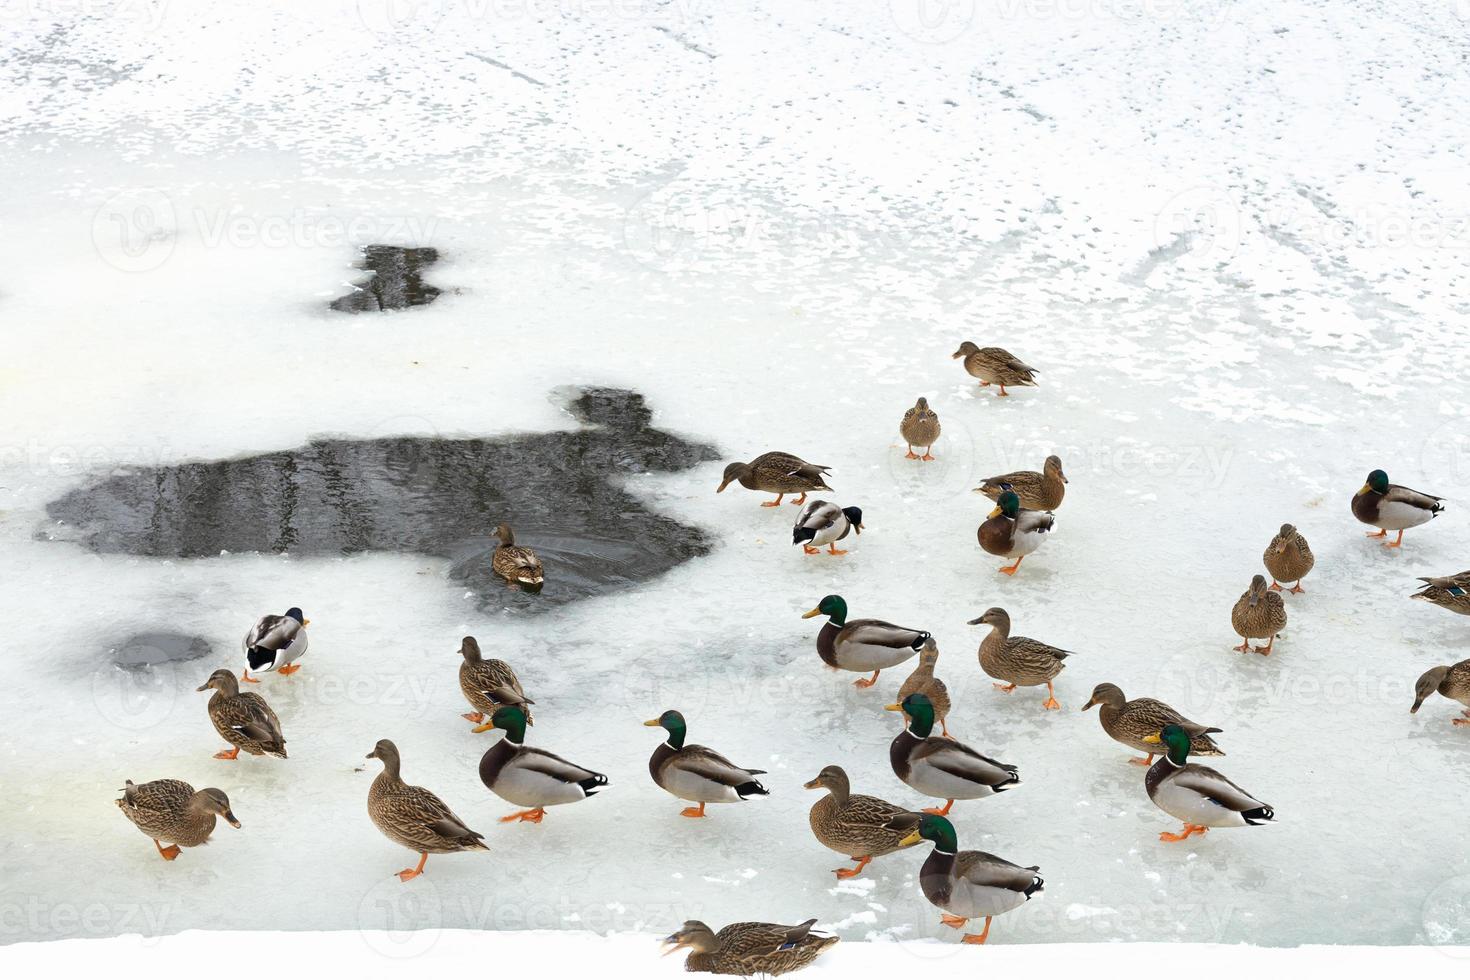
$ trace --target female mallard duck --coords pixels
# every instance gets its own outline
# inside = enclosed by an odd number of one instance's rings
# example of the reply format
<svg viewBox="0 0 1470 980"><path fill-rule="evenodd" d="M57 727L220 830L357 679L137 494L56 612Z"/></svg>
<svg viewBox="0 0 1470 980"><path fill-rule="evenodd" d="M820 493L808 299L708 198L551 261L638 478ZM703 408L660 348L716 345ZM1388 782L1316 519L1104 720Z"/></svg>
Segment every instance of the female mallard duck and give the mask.
<svg viewBox="0 0 1470 980"><path fill-rule="evenodd" d="M401 755L392 741L383 738L365 758L382 760L383 769L371 784L368 799L368 813L374 824L390 840L420 854L420 860L416 868L402 870L396 874L403 883L423 874L428 855L488 849L482 835L472 830L438 797L427 789L405 783L400 776Z"/></svg>
<svg viewBox="0 0 1470 980"><path fill-rule="evenodd" d="M501 818L499 822L522 821L540 823L548 806L578 802L587 798L608 785L607 776L576 765L555 754L523 745L527 716L520 705L507 705L496 710L488 722L473 730L477 733L499 727L506 735L483 754L479 764L479 773L482 783L498 796L513 804L528 808Z"/></svg>
<svg viewBox="0 0 1470 980"><path fill-rule="evenodd" d="M875 797L850 793L849 777L841 767L829 764L812 780L804 784L805 789L824 789L829 792L810 809L809 822L814 835L819 842L830 849L849 856L858 864L853 868L833 869L837 879L857 877L873 858L889 854L915 843L904 841L919 815Z"/></svg>
<svg viewBox="0 0 1470 980"><path fill-rule="evenodd" d="M1262 824L1274 820L1273 809L1250 795L1214 769L1187 762L1192 740L1191 734L1179 725L1170 723L1159 732L1145 738L1144 742L1163 745L1165 754L1149 768L1145 784L1150 799L1163 811L1185 823L1181 833L1162 832L1159 839L1171 842L1182 841L1194 834L1204 834L1211 828L1234 827Z"/></svg>
<svg viewBox="0 0 1470 980"><path fill-rule="evenodd" d="M900 422L900 432L907 445L906 458L933 461L932 447L940 435L941 427L937 414L929 407L926 398L920 397L914 406L906 411ZM922 456L915 454L913 449L916 445L926 448Z"/></svg>
<svg viewBox="0 0 1470 980"><path fill-rule="evenodd" d="M277 671L283 675L290 675L302 667L297 661L306 653L309 638L304 628L310 624L299 607L292 607L282 616L270 614L262 617L247 633L242 643L248 665L242 673L241 681L257 683L256 679L249 676L251 670L258 672Z"/></svg>
<svg viewBox="0 0 1470 980"><path fill-rule="evenodd" d="M1232 627L1243 639L1243 645L1233 648L1239 652L1246 652L1251 649L1250 639L1269 638L1267 645L1254 647L1254 651L1263 655L1270 655L1277 634L1283 630L1287 622L1287 615L1284 602L1280 594L1269 590L1264 576L1256 575L1248 588L1237 601L1232 610Z"/></svg>
<svg viewBox="0 0 1470 980"><path fill-rule="evenodd" d="M774 451L762 454L749 463L733 462L726 466L717 493L721 492L732 482L737 481L746 489L777 494L776 500L765 502L761 506L779 506L785 494L800 493L800 497L791 503L800 505L804 503L808 492L833 489L824 482L830 467L807 462L789 453Z"/></svg>
<svg viewBox="0 0 1470 980"><path fill-rule="evenodd" d="M998 689L1010 694L1019 686L1038 686L1045 683L1049 697L1042 705L1047 711L1061 708L1054 695L1053 680L1064 668L1063 660L1072 653L1024 636L1010 637L1011 622L1007 611L994 606L968 624L991 626L991 633L981 642L978 652L980 665L986 674L1004 683L993 684Z"/></svg>
<svg viewBox="0 0 1470 980"><path fill-rule="evenodd" d="M1014 576L1023 558L1040 547L1046 534L1052 530L1055 520L1053 515L1037 511L1021 509L1018 495L1013 490L1000 493L997 506L977 530L978 542L987 553L1002 557L1016 559L1012 565L1001 567L999 572Z"/></svg>
<svg viewBox="0 0 1470 980"><path fill-rule="evenodd" d="M942 924L962 930L971 918L985 917L985 926L981 933L963 935L962 942L970 944L983 944L987 941L992 918L1016 908L1043 891L1044 882L1039 873L1039 866L1020 867L987 852L959 851L955 829L948 819L939 815L925 815L905 840L905 844L915 844L926 838L936 845L919 872L920 887L928 901L944 912Z"/></svg>
<svg viewBox="0 0 1470 980"><path fill-rule="evenodd" d="M1007 490L1017 495L1020 508L1036 511L1055 511L1063 501L1067 482L1059 455L1050 455L1044 462L1042 472L1028 471L1018 471L988 478L974 491L997 501Z"/></svg>
<svg viewBox="0 0 1470 980"><path fill-rule="evenodd" d="M1283 587L1279 582L1295 582L1290 591L1295 594L1304 592L1300 582L1314 566L1314 556L1306 539L1292 524L1283 524L1264 552L1263 561L1273 580L1269 589L1280 592Z"/></svg>
<svg viewBox="0 0 1470 980"><path fill-rule="evenodd" d="M930 633L901 627L877 619L847 620L848 609L844 599L837 595L828 595L822 599L817 607L803 614L804 619L824 615L830 617L817 636L817 650L824 663L833 668L865 673L871 670L873 676L855 681L853 685L865 689L874 685L882 669L892 667L913 657L930 637Z"/></svg>
<svg viewBox="0 0 1470 980"><path fill-rule="evenodd" d="M215 759L235 760L242 749L251 756L269 755L287 759L285 742L277 716L263 698L252 692L240 692L236 678L230 670L220 669L213 672L208 679L197 691L215 690L207 705L208 715L217 731L234 748L216 753Z"/></svg>
<svg viewBox="0 0 1470 980"><path fill-rule="evenodd" d="M733 803L768 794L768 790L754 777L767 771L738 767L718 753L702 745L686 745L687 726L681 712L667 709L660 717L644 722L647 727L663 727L669 736L653 753L649 762L650 774L656 784L677 798L699 804L681 811L682 817L703 818L707 803Z"/></svg>
<svg viewBox="0 0 1470 980"><path fill-rule="evenodd" d="M920 652L919 665L900 687L898 695L899 703L914 694L920 694L926 698L940 724L943 735L949 737L946 720L951 704L946 684L933 675L939 653L936 642L931 637L923 642Z"/></svg>
<svg viewBox="0 0 1470 980"><path fill-rule="evenodd" d="M536 589L544 585L544 574L541 560L532 549L516 544L513 531L507 524L501 523L497 528L494 535L499 542L493 553L491 561L492 571L506 581L508 587Z"/></svg>
<svg viewBox="0 0 1470 980"><path fill-rule="evenodd" d="M1359 521L1381 529L1375 533L1368 533L1369 537L1386 538L1389 530L1398 530L1397 540L1384 543L1390 547L1401 547L1404 530L1427 523L1443 511L1442 498L1390 483L1387 474L1382 470L1374 470L1368 476L1364 486L1357 491L1351 502L1352 513Z"/></svg>
<svg viewBox="0 0 1470 980"><path fill-rule="evenodd" d="M1409 712L1416 714L1425 699L1436 692L1447 698L1458 702L1466 708L1461 712L1464 717L1452 719L1455 726L1470 725L1470 658L1450 666L1437 666L1424 673L1417 681L1415 687L1415 700Z"/></svg>
<svg viewBox="0 0 1470 980"><path fill-rule="evenodd" d="M1103 730L1115 741L1147 754L1147 759L1129 758L1130 763L1147 766L1152 765L1155 749L1146 739L1171 723L1177 725L1190 733L1192 754L1206 756L1221 756L1226 755L1208 735L1223 731L1189 721L1164 702L1151 698L1127 699L1119 687L1109 682L1096 685L1091 697L1081 710L1086 711L1096 705L1100 707L1100 719Z"/></svg>
<svg viewBox="0 0 1470 980"><path fill-rule="evenodd" d="M1008 396L1005 386L1036 386L1034 376L1038 371L1022 362L1003 348L995 347L980 348L972 342L967 341L962 343L957 351L952 356L953 360L963 358L963 366L970 375L979 379L980 386L985 387L994 384L999 385L999 397Z"/></svg>
<svg viewBox="0 0 1470 980"><path fill-rule="evenodd" d="M900 780L924 795L946 800L943 808L928 808L924 812L947 815L956 800L980 799L1006 790L1021 782L1017 767L996 761L951 738L931 735L936 712L934 706L923 693L907 695L900 703L887 706L886 710L902 712L908 722L904 731L895 737L890 747L890 764Z"/></svg>
<svg viewBox="0 0 1470 980"><path fill-rule="evenodd" d="M665 955L686 948L692 950L685 962L685 971L741 976L776 976L802 969L839 941L837 937L810 933L817 919L810 919L800 924L792 926L755 922L738 922L726 926L716 933L700 920L687 920L681 929L663 940L667 948Z"/></svg>
<svg viewBox="0 0 1470 980"><path fill-rule="evenodd" d="M216 817L222 817L237 830L241 825L232 812L227 795L215 787L196 791L189 783L174 779L162 779L138 785L131 780L126 780L123 797L115 801L120 810L139 830L152 839L161 857L170 862L179 856L181 847L193 847L205 844L216 826ZM161 845L162 839L173 842L167 847Z"/></svg>
<svg viewBox="0 0 1470 980"><path fill-rule="evenodd" d="M793 530L793 544L802 544L805 554L819 554L821 545L828 545L830 555L845 555L848 551L836 549L836 542L845 538L850 531L859 535L863 529L861 509L855 506L840 508L824 500L814 499L805 505L796 518Z"/></svg>
<svg viewBox="0 0 1470 980"><path fill-rule="evenodd" d="M479 724L499 707L507 703L530 705L535 703L527 698L513 669L507 662L497 659L484 659L477 641L473 636L465 636L462 641L461 652L463 661L459 669L459 682L462 693L474 711L461 716L467 720ZM527 723L534 724L530 710L526 709ZM507 698L505 692L509 692L515 697Z"/></svg>
<svg viewBox="0 0 1470 980"><path fill-rule="evenodd" d="M1470 570L1452 576L1427 578L1423 577L1417 579L1426 584L1412 598L1426 601L1459 614L1470 615Z"/></svg>

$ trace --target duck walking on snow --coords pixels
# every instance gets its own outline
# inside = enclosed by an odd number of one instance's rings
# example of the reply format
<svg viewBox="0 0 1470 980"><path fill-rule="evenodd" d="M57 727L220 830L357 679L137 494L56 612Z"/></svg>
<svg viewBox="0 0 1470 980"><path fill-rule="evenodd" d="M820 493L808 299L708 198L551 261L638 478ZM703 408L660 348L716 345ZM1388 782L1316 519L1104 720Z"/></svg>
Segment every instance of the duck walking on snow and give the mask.
<svg viewBox="0 0 1470 980"><path fill-rule="evenodd" d="M793 528L793 544L802 545L805 555L820 554L820 545L827 545L831 555L845 555L848 551L836 549L836 542L845 539L850 531L859 536L864 528L861 509L854 506L840 508L825 500L811 499L799 513Z"/></svg>
<svg viewBox="0 0 1470 980"><path fill-rule="evenodd" d="M964 929L969 919L984 917L985 925L981 933L964 935L962 941L968 944L985 944L993 917L1017 908L1042 892L1044 883L1037 866L1021 867L987 852L977 851L959 851L955 828L945 816L930 814L923 817L904 843L915 844L922 840L932 841L935 846L919 872L920 888L929 902L944 912L941 919L944 925L958 929Z"/></svg>
<svg viewBox="0 0 1470 980"><path fill-rule="evenodd" d="M251 670L258 672L278 671L281 675L290 675L302 667L298 662L308 649L308 636L305 629L309 622L298 607L292 607L283 615L268 614L260 619L244 637L243 646L248 664L240 679L249 683L258 683L257 679L249 676Z"/></svg>
<svg viewBox="0 0 1470 980"><path fill-rule="evenodd" d="M804 503L808 492L833 489L824 482L830 467L807 462L789 453L773 451L762 454L750 462L732 462L726 466L717 493L722 492L732 482L738 482L747 489L778 494L774 501L763 502L762 506L774 507L779 505L786 494L800 493L800 497L791 503L800 505Z"/></svg>
<svg viewBox="0 0 1470 980"><path fill-rule="evenodd" d="M914 406L906 411L900 422L900 432L907 446L906 458L933 461L932 448L940 435L941 427L937 414L929 406L925 397L920 397ZM916 445L925 448L922 456L915 454L913 450Z"/></svg>
<svg viewBox="0 0 1470 980"><path fill-rule="evenodd" d="M1191 744L1191 734L1179 725L1170 724L1144 741L1163 745L1165 754L1147 771L1145 785L1150 799L1163 811L1185 823L1180 833L1162 832L1159 839L1169 842L1183 841L1195 834L1204 834L1211 828L1234 827L1263 824L1274 820L1274 809L1247 793L1216 770L1187 761Z"/></svg>
<svg viewBox="0 0 1470 980"><path fill-rule="evenodd" d="M686 744L687 726L681 712L668 709L657 718L644 722L647 727L663 727L669 737L654 752L649 761L650 773L655 783L675 797L699 804L680 811L683 817L703 818L708 803L734 803L768 795L768 790L754 777L766 771L738 767L717 752L702 745Z"/></svg>
<svg viewBox="0 0 1470 980"><path fill-rule="evenodd" d="M1038 549L1054 526L1055 517L1051 514L1021 509L1018 495L1011 490L1000 494L997 506L977 529L977 537L980 545L988 554L1015 559L1012 565L1000 567L999 572L1014 576L1025 556Z"/></svg>
<svg viewBox="0 0 1470 980"><path fill-rule="evenodd" d="M405 869L396 874L405 883L423 873L428 855L487 849L482 835L470 829L442 800L429 790L405 783L400 776L401 759L394 742L382 738L365 758L382 760L383 769L371 785L368 798L368 813L375 826L391 840L421 855L417 868Z"/></svg>
<svg viewBox="0 0 1470 980"><path fill-rule="evenodd" d="M1470 660L1465 660L1450 666L1437 666L1424 673L1418 680L1415 687L1415 700L1409 712L1416 713L1430 695L1437 693L1464 706L1462 717L1451 720L1454 726L1470 725Z"/></svg>
<svg viewBox="0 0 1470 980"><path fill-rule="evenodd" d="M871 670L873 676L855 681L853 685L864 689L874 685L882 669L892 667L913 657L930 637L928 632L901 627L877 619L847 620L847 604L840 595L828 595L822 599L817 607L802 615L804 619L824 615L829 617L817 636L817 650L822 661L829 667L864 673Z"/></svg>
<svg viewBox="0 0 1470 980"><path fill-rule="evenodd" d="M1294 594L1304 593L1300 582L1313 568L1315 558L1305 538L1292 524L1283 524L1263 554L1263 563L1273 579L1270 588L1274 591L1282 591L1281 582L1295 582L1290 591Z"/></svg>
<svg viewBox="0 0 1470 980"><path fill-rule="evenodd" d="M236 760L242 748L249 755L269 755L283 759L287 758L284 738L278 717L263 698L253 692L241 692L232 671L221 668L213 672L208 679L197 691L215 690L207 705L208 715L217 731L234 748L216 753L215 759Z"/></svg>
<svg viewBox="0 0 1470 980"><path fill-rule="evenodd" d="M1427 523L1443 511L1442 498L1390 483L1385 471L1376 469L1369 474L1365 483L1354 495L1351 506L1352 512L1359 521L1381 529L1375 533L1369 532L1369 537L1386 539L1389 531L1398 531L1397 540L1384 542L1388 547L1401 547L1404 530Z"/></svg>
<svg viewBox="0 0 1470 980"><path fill-rule="evenodd" d="M1274 645L1274 638L1286 627L1287 615L1284 602L1280 594L1269 590L1264 576L1256 575L1248 588L1237 601L1232 610L1232 627L1243 639L1241 646L1233 648L1239 652L1251 650L1250 639L1270 638L1265 647L1256 646L1254 651L1263 655L1269 655Z"/></svg>
<svg viewBox="0 0 1470 980"><path fill-rule="evenodd" d="M1009 396L1005 386L1036 386L1034 376L1038 371L1021 361L1005 349L997 347L982 348L970 341L964 341L953 355L953 359L963 359L963 365L967 373L979 380L980 386L999 385L999 397Z"/></svg>

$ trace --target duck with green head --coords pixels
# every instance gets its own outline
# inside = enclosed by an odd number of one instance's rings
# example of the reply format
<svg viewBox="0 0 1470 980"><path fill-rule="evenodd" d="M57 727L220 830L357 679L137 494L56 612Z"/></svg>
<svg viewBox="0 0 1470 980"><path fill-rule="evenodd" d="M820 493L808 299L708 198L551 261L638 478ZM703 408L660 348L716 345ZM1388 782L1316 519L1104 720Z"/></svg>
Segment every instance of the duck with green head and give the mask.
<svg viewBox="0 0 1470 980"><path fill-rule="evenodd" d="M987 941L992 918L1018 907L1043 891L1044 882L1039 873L1039 866L1021 867L987 852L977 851L959 851L955 829L945 816L929 814L923 817L904 843L913 845L927 839L935 845L919 873L920 886L927 900L944 912L942 924L962 930L971 918L985 917L985 926L981 933L964 935L962 942L981 945Z"/></svg>
<svg viewBox="0 0 1470 980"><path fill-rule="evenodd" d="M887 705L886 710L903 712L908 725L890 744L890 762L894 772L907 785L928 796L946 800L943 809L931 808L924 812L947 815L956 800L981 799L1009 789L1020 782L1017 767L999 762L983 755L957 740L932 734L935 721L935 708L927 696L916 692L904 698L901 703Z"/></svg>
<svg viewBox="0 0 1470 980"><path fill-rule="evenodd" d="M1368 476L1363 486L1356 492L1351 502L1352 513L1361 522L1380 529L1376 532L1369 532L1368 537L1386 539L1389 531L1398 531L1396 540L1383 542L1390 547L1401 547L1404 530L1424 524L1438 516L1444 509L1442 498L1391 483L1385 471L1376 468Z"/></svg>
<svg viewBox="0 0 1470 980"><path fill-rule="evenodd" d="M821 600L817 607L803 614L803 619L826 615L828 619L817 636L817 651L823 662L831 668L863 673L872 672L871 677L859 679L853 684L861 689L875 685L881 670L897 665L917 655L931 635L927 632L902 627L877 619L848 620L848 607L842 596L829 594Z"/></svg>
<svg viewBox="0 0 1470 980"><path fill-rule="evenodd" d="M1018 495L1012 491L1005 491L998 497L997 504L977 530L978 543L986 552L1000 557L1015 559L1012 565L1000 567L999 572L1014 576L1024 557L1038 549L1054 526L1055 518L1053 514L1021 509Z"/></svg>
<svg viewBox="0 0 1470 980"><path fill-rule="evenodd" d="M483 754L479 767L479 775L484 785L501 798L526 809L501 818L501 822L520 821L540 823L548 806L572 803L586 799L608 785L607 776L574 764L559 756L541 749L523 745L528 716L521 705L505 705L495 711L490 721L474 729L477 734L495 728L505 732L505 736Z"/></svg>
<svg viewBox="0 0 1470 980"><path fill-rule="evenodd" d="M649 762L650 774L656 784L677 798L697 803L698 807L687 807L680 812L683 817L703 818L708 803L734 803L768 795L768 790L754 777L767 771L738 767L723 756L703 745L686 744L687 728L684 717L677 710L666 710L657 718L644 722L645 727L663 727L669 737L653 752Z"/></svg>
<svg viewBox="0 0 1470 980"><path fill-rule="evenodd" d="M1195 834L1203 834L1212 828L1251 826L1274 820L1274 809L1252 796L1214 769L1187 761L1191 747L1191 734L1179 725L1170 723L1157 733L1144 738L1144 743L1164 745L1164 755L1147 771L1145 785L1149 797L1159 808L1185 823L1180 833L1160 833L1160 840L1171 842L1183 841Z"/></svg>

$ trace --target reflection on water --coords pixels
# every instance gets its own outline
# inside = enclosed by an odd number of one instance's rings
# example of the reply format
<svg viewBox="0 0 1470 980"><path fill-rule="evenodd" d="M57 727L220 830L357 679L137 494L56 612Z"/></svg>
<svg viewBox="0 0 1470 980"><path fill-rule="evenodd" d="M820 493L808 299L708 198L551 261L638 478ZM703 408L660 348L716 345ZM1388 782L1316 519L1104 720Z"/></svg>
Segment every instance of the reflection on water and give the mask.
<svg viewBox="0 0 1470 980"><path fill-rule="evenodd" d="M369 551L424 554L450 559L450 576L491 604L503 603L536 609L622 588L657 576L685 560L708 553L711 544L702 531L654 513L608 478L632 473L681 470L717 458L714 449L655 429L641 394L615 389L574 390L567 408L590 428L487 439L420 437L316 440L302 448L239 459L134 470L80 488L48 505L48 516L61 527L47 527L45 537L73 540L98 553L183 558L211 558L225 551L339 556ZM518 542L535 548L544 560L547 582L539 595L508 589L490 570L493 529L503 520L514 528Z"/></svg>
<svg viewBox="0 0 1470 980"><path fill-rule="evenodd" d="M417 248L383 245L369 245L364 248L362 267L374 273L369 280L357 285L353 292L334 300L330 305L333 310L352 313L399 309L430 303L441 293L440 289L423 281L422 272L439 259L438 251L430 247Z"/></svg>

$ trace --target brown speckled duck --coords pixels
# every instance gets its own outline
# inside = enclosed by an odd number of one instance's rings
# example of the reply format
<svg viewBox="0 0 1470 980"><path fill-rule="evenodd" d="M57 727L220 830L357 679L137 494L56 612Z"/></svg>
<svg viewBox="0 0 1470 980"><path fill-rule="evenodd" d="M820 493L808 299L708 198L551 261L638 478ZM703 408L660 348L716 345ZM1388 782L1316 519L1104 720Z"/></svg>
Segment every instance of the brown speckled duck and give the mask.
<svg viewBox="0 0 1470 980"><path fill-rule="evenodd" d="M933 461L932 448L942 429L937 415L929 406L925 397L920 397L914 406L906 411L900 422L900 432L907 445L906 458ZM921 457L913 451L915 446L923 447L925 451Z"/></svg>
<svg viewBox="0 0 1470 980"><path fill-rule="evenodd" d="M462 639L461 652L463 660L459 669L459 683L463 694L474 711L461 715L467 720L479 725L501 705L511 703L526 705L534 704L525 694L516 674L510 665L503 660L483 658L478 642L472 635ZM526 708L527 724L533 724L530 709Z"/></svg>
<svg viewBox="0 0 1470 980"><path fill-rule="evenodd" d="M205 844L216 826L216 817L221 817L237 829L241 826L232 811L227 795L215 787L196 791L189 783L174 779L162 779L138 785L127 779L122 798L114 801L124 815L147 836L152 838L161 857L168 862L179 857L181 847L195 847ZM160 843L164 840L172 842L167 848Z"/></svg>
<svg viewBox="0 0 1470 980"><path fill-rule="evenodd" d="M217 731L234 748L216 753L215 759L235 760L242 751L254 756L267 755L287 759L285 741L277 716L263 698L253 692L240 692L238 682L232 671L220 669L213 672L208 679L197 691L215 690L207 705L208 715Z"/></svg>
<svg viewBox="0 0 1470 980"><path fill-rule="evenodd" d="M1420 591L1412 595L1412 598L1422 600L1462 615L1470 615L1470 570L1452 576L1419 578L1425 584Z"/></svg>
<svg viewBox="0 0 1470 980"><path fill-rule="evenodd" d="M1269 589L1264 576L1256 575L1248 588L1237 601L1232 610L1232 627L1243 639L1242 645L1235 648L1239 653L1251 650L1250 639L1269 638L1265 647L1253 647L1255 652L1266 655L1271 653L1276 635L1284 629L1287 619L1285 605L1280 594Z"/></svg>
<svg viewBox="0 0 1470 980"><path fill-rule="evenodd" d="M1450 666L1438 666L1424 673L1418 680L1415 687L1415 700L1409 712L1416 713L1430 695L1437 693L1464 706L1462 713L1463 717L1452 719L1455 726L1470 726L1470 658Z"/></svg>
<svg viewBox="0 0 1470 980"><path fill-rule="evenodd" d="M918 694L923 695L941 726L942 734L948 738L950 734L947 729L946 718L951 706L950 698L945 683L936 677L934 672L939 654L936 643L931 636L924 641L920 649L919 664L900 687L898 698L900 704L911 695Z"/></svg>
<svg viewBox="0 0 1470 980"><path fill-rule="evenodd" d="M817 919L810 919L798 925L792 926L758 922L737 922L726 926L716 933L700 920L689 920L676 932L663 940L667 948L665 955L687 948L692 951L685 961L685 971L740 976L778 976L802 969L839 941L837 937L811 933Z"/></svg>
<svg viewBox="0 0 1470 980"><path fill-rule="evenodd" d="M825 789L828 793L813 806L809 814L810 825L816 839L830 849L849 856L858 864L853 868L834 869L837 879L857 877L873 858L889 854L910 845L903 840L917 823L919 815L875 797L850 793L849 777L841 767L830 764L804 786L808 789Z"/></svg>
<svg viewBox="0 0 1470 980"><path fill-rule="evenodd" d="M1300 593L1305 591L1301 586L1301 580L1314 567L1314 556L1304 536L1292 524L1283 524L1264 552L1263 561L1273 580L1270 587L1274 592L1283 589L1282 582L1295 582L1289 592Z"/></svg>
<svg viewBox="0 0 1470 980"><path fill-rule="evenodd" d="M1398 531L1396 540L1383 542L1390 547L1401 547L1404 530L1427 523L1443 511L1442 498L1391 483L1384 470L1374 470L1368 476L1364 486L1357 491L1351 502L1352 513L1359 521L1381 529L1375 533L1369 532L1369 537L1386 539L1389 531Z"/></svg>
<svg viewBox="0 0 1470 980"><path fill-rule="evenodd" d="M732 482L738 482L748 490L778 494L774 501L763 502L761 506L778 507L786 494L801 494L791 503L798 505L805 503L807 492L833 489L825 483L825 476L831 468L827 466L809 463L789 453L773 451L762 454L750 462L732 462L726 466L717 493L722 492Z"/></svg>
<svg viewBox="0 0 1470 980"><path fill-rule="evenodd" d="M964 341L953 355L953 359L963 358L963 366L970 375L977 378L982 387L994 384L999 386L999 396L1009 396L1005 386L1036 386L1034 376L1038 371L1021 361L1005 349L997 347L982 348L969 341Z"/></svg>
<svg viewBox="0 0 1470 980"><path fill-rule="evenodd" d="M365 758L382 760L384 768L371 785L368 800L368 812L372 821L385 836L396 843L420 854L420 860L416 868L402 870L396 874L404 883L423 874L428 855L474 850L488 850L482 835L471 830L442 800L429 790L404 783L400 774L400 754L392 740L382 739Z"/></svg>
<svg viewBox="0 0 1470 980"><path fill-rule="evenodd" d="M1010 693L1020 686L1037 686L1046 684L1049 698L1042 704L1046 710L1055 710L1061 707L1054 694L1053 681L1064 668L1063 660L1072 653L1027 637L1010 635L1011 623L1009 615L1003 608L993 607L968 624L991 626L991 632L981 643L978 652L980 665L986 674L1004 683L993 684L999 690Z"/></svg>
<svg viewBox="0 0 1470 980"><path fill-rule="evenodd" d="M1042 472L1028 471L1018 471L988 478L974 491L997 501L1004 492L1009 491L1016 493L1021 508L1038 511L1055 511L1063 501L1067 481L1059 455L1051 455L1045 459Z"/></svg>
<svg viewBox="0 0 1470 980"><path fill-rule="evenodd" d="M1226 755L1209 736L1222 730L1189 721L1166 703L1150 698L1127 699L1119 686L1109 683L1101 683L1096 686L1089 701L1081 707L1083 712L1098 705L1102 728L1110 737L1124 745L1147 754L1147 759L1129 758L1133 764L1151 766L1156 748L1145 740L1170 724L1177 724L1191 735L1191 754L1202 756L1221 756Z"/></svg>
<svg viewBox="0 0 1470 980"><path fill-rule="evenodd" d="M492 571L506 581L508 587L515 589L539 589L544 583L544 572L541 560L531 548L516 544L513 531L506 523L500 523L495 532L498 544L492 555Z"/></svg>

